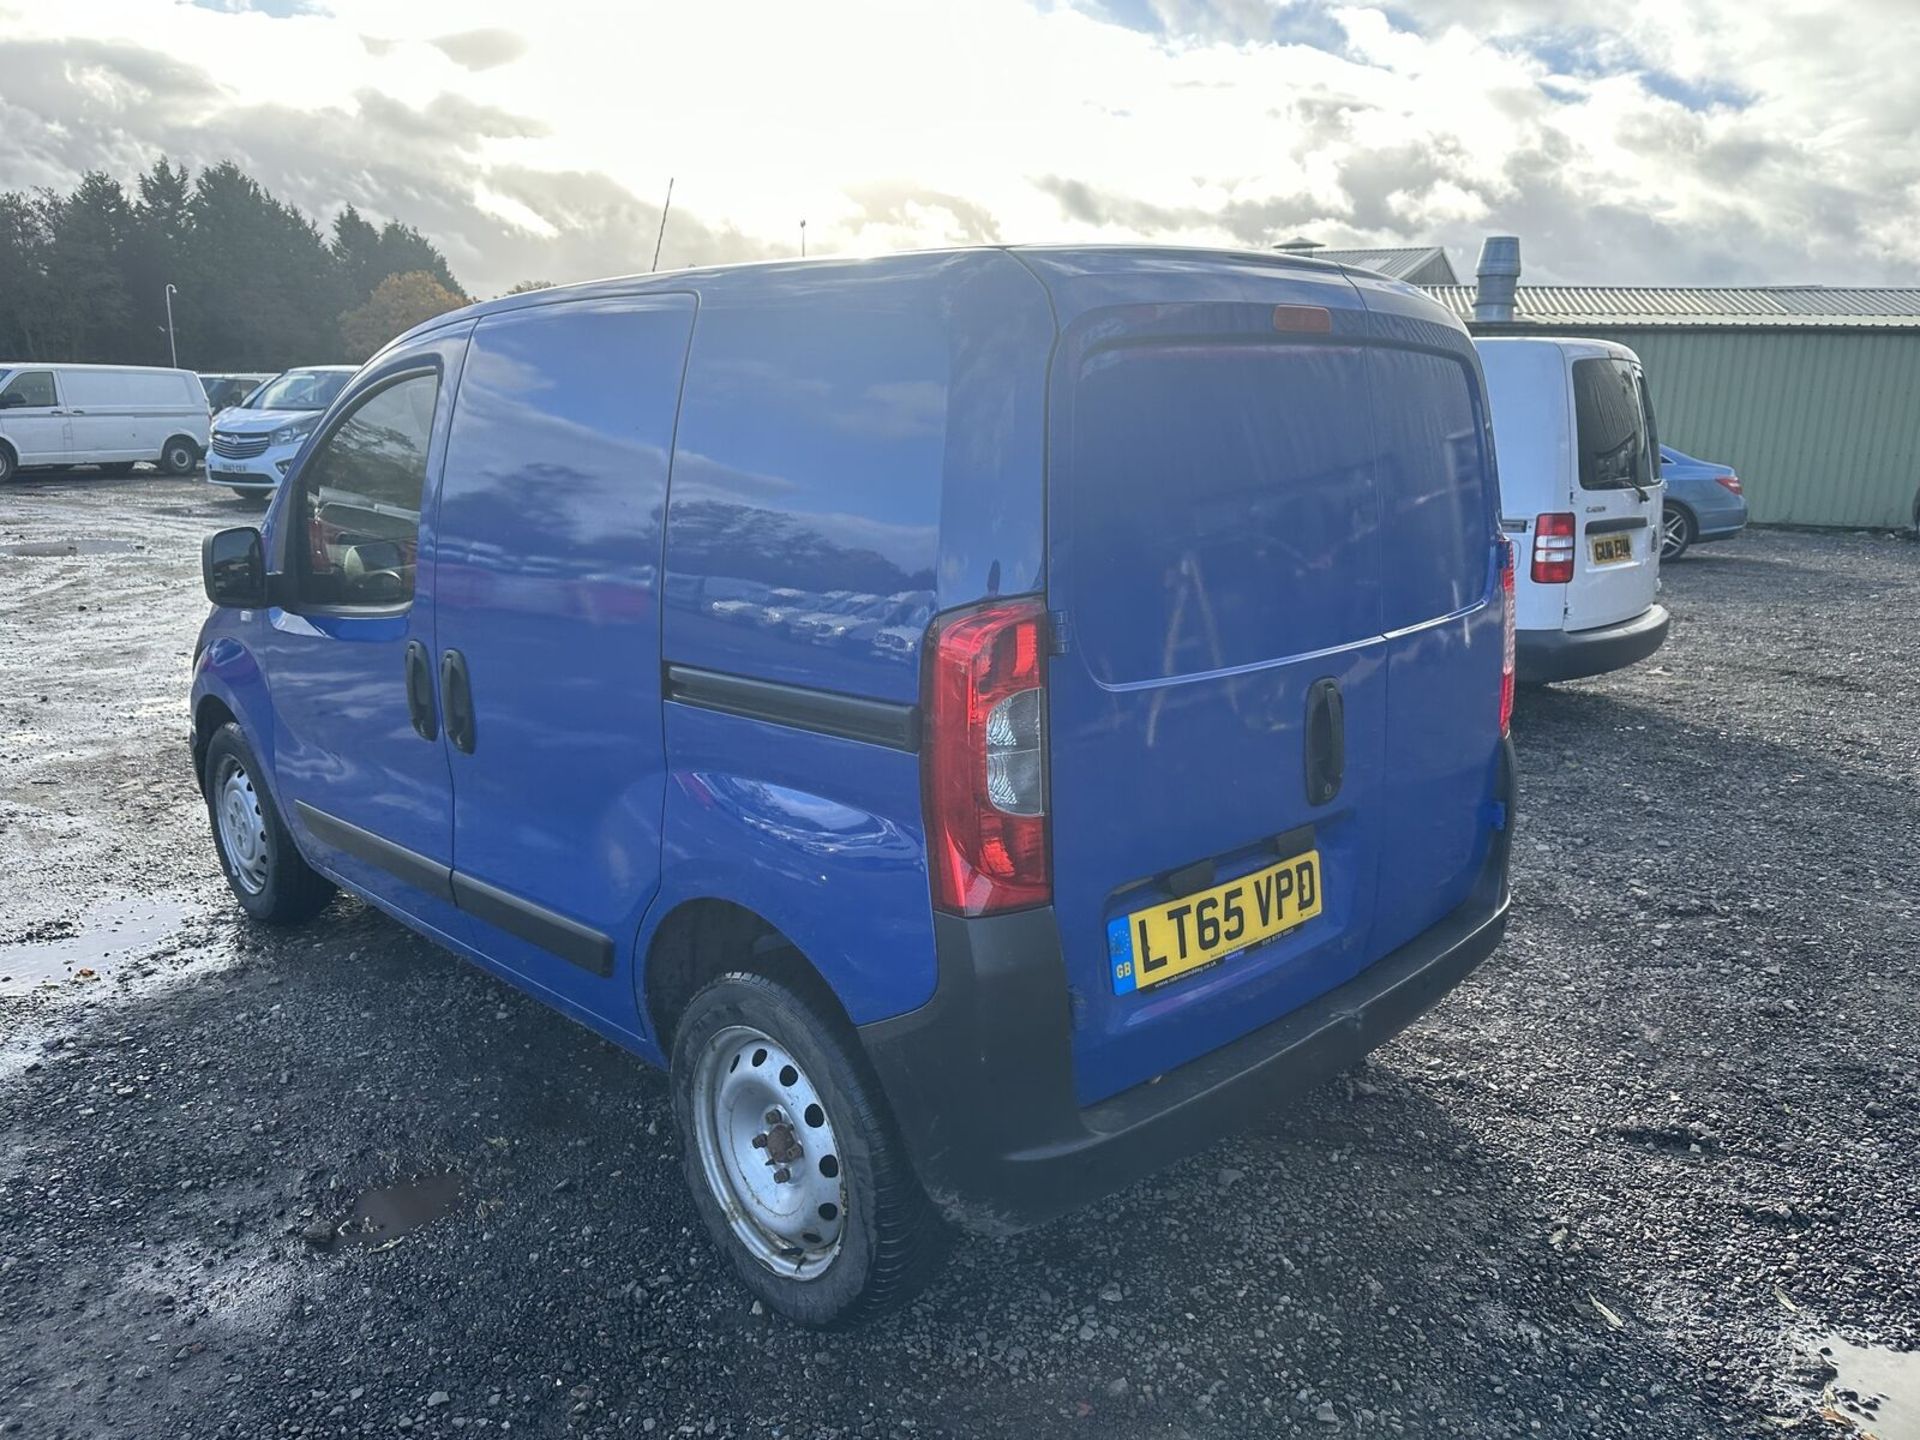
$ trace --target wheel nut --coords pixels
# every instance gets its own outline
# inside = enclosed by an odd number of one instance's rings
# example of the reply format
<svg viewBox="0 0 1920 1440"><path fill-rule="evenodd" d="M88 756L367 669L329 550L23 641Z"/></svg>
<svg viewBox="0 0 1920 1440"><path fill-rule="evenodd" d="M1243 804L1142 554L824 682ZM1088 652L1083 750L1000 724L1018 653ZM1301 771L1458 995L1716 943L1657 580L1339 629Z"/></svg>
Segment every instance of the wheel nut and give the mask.
<svg viewBox="0 0 1920 1440"><path fill-rule="evenodd" d="M754 1148L764 1149L768 1144L769 1136L765 1133L754 1135L751 1142Z"/></svg>
<svg viewBox="0 0 1920 1440"><path fill-rule="evenodd" d="M791 1180L791 1172L787 1167L783 1166L774 1170L773 1175L773 1179L778 1183L785 1184Z"/></svg>

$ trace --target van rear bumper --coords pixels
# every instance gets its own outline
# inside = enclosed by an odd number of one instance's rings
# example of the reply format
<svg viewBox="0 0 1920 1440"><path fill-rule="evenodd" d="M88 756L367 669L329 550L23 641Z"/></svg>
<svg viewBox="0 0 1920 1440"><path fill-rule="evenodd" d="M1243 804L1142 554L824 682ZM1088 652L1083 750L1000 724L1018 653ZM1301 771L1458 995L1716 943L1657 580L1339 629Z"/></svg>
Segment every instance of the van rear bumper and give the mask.
<svg viewBox="0 0 1920 1440"><path fill-rule="evenodd" d="M1658 651L1668 635L1670 616L1665 607L1655 603L1640 615L1623 622L1581 631L1545 630L1521 630L1516 633L1515 674L1521 684L1539 684L1603 674L1632 664Z"/></svg>
<svg viewBox="0 0 1920 1440"><path fill-rule="evenodd" d="M933 1000L915 1012L860 1028L924 1188L948 1220L978 1233L1005 1234L1028 1228L1124 1186L1251 1123L1362 1058L1435 1005L1494 950L1507 927L1514 766L1511 743L1504 743L1501 766L1506 815L1472 895L1447 918L1334 991L1149 1083L1083 1109L1075 1098L1068 994L1054 913L1048 907L980 920L936 914L939 977Z"/></svg>

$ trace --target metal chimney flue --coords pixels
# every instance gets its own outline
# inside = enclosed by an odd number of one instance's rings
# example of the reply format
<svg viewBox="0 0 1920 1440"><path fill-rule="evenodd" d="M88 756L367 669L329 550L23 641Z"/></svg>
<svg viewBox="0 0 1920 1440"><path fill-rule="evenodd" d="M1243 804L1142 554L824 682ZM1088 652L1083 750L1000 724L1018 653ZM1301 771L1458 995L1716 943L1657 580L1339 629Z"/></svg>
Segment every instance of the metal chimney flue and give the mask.
<svg viewBox="0 0 1920 1440"><path fill-rule="evenodd" d="M1518 236L1489 236L1484 240L1477 264L1477 288L1474 309L1474 320L1481 323L1512 323L1516 317L1516 291L1521 269L1520 244Z"/></svg>

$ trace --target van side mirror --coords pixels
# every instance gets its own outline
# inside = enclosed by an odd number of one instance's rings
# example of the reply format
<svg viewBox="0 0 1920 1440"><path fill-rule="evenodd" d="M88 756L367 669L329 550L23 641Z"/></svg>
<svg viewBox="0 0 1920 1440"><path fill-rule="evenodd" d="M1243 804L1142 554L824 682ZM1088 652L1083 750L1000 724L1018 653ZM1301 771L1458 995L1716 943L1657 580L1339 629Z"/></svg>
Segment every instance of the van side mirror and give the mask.
<svg viewBox="0 0 1920 1440"><path fill-rule="evenodd" d="M203 583L208 599L217 606L249 608L265 606L268 600L262 533L254 527L236 527L215 532L203 539L202 554Z"/></svg>

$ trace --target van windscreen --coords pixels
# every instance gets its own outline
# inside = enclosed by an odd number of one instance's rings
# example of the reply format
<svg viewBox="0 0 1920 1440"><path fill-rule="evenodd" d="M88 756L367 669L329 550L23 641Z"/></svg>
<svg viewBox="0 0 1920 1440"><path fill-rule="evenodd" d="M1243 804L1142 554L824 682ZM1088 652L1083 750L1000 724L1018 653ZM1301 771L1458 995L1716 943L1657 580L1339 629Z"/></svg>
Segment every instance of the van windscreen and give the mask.
<svg viewBox="0 0 1920 1440"><path fill-rule="evenodd" d="M1124 346L1090 354L1079 373L1073 402L1068 466L1075 627L1093 675L1109 685L1234 668L1354 642L1378 633L1377 517L1365 350L1336 344L1252 343L1212 339Z"/></svg>
<svg viewBox="0 0 1920 1440"><path fill-rule="evenodd" d="M1614 358L1588 358L1574 361L1571 370L1575 402L1580 486L1584 489L1595 490L1649 487L1656 479L1647 414L1642 406L1640 383L1632 365Z"/></svg>

